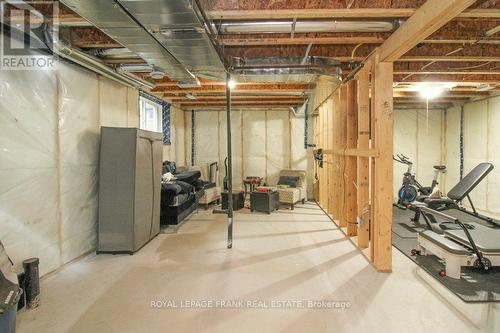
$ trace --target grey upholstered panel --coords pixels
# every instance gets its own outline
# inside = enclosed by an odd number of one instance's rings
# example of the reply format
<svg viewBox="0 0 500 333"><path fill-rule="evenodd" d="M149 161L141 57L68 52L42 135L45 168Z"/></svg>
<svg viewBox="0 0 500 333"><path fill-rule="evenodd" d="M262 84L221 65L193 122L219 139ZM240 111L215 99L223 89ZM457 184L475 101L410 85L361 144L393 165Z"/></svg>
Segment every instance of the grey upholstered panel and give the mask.
<svg viewBox="0 0 500 333"><path fill-rule="evenodd" d="M481 252L488 253L500 253L500 229L495 229L483 226L478 224L474 224L474 229L469 230L470 233L477 247ZM470 247L470 244L463 230L446 230L444 233L446 237L465 245Z"/></svg>

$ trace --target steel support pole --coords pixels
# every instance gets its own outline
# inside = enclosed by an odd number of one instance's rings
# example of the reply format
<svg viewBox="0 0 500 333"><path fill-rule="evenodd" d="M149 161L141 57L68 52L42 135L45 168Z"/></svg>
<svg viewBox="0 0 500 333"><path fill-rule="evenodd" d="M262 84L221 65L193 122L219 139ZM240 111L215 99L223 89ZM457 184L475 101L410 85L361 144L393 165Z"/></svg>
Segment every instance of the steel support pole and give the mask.
<svg viewBox="0 0 500 333"><path fill-rule="evenodd" d="M232 249L233 235L233 212L232 179L232 148L231 125L231 96L230 79L231 79L229 71L226 76L226 91L227 125L227 146L228 168L227 180L228 184L227 209L228 222L227 249Z"/></svg>

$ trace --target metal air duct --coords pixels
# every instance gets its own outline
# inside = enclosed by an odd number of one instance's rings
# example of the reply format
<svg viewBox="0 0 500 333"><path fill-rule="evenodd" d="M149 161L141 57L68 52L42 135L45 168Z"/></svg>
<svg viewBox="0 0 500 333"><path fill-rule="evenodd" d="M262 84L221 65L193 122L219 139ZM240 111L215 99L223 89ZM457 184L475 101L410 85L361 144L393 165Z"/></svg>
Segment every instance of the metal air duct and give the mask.
<svg viewBox="0 0 500 333"><path fill-rule="evenodd" d="M157 39L158 33L152 33L153 29L157 31L172 18L177 17L174 12L182 10L174 4L185 4L189 1L139 1L111 0L107 1L101 0L60 0L67 6L134 53L142 58L149 64L164 71L171 79L184 82L195 82L195 77L178 59L178 53L175 57L166 46L165 41ZM159 23L156 30L152 24L148 24L148 17L151 22Z"/></svg>
<svg viewBox="0 0 500 333"><path fill-rule="evenodd" d="M155 85L153 84L133 75L118 72L101 62L100 60L93 57L82 51L63 44L60 42L55 42L53 45L53 52L59 56L65 58L93 71L122 84L137 88L144 88L153 89Z"/></svg>
<svg viewBox="0 0 500 333"><path fill-rule="evenodd" d="M146 0L142 1L132 0L117 0L137 21L181 63L191 72L197 75L209 75L220 80L225 80L225 69L220 57L205 28L211 28L205 20L202 10L197 5L198 1L192 0Z"/></svg>
<svg viewBox="0 0 500 333"><path fill-rule="evenodd" d="M295 21L290 20L288 21L264 21L242 22L225 22L215 26L221 34L248 34L271 33L301 33L324 32L389 32L393 31L399 26L399 22L379 21L348 21L322 20Z"/></svg>

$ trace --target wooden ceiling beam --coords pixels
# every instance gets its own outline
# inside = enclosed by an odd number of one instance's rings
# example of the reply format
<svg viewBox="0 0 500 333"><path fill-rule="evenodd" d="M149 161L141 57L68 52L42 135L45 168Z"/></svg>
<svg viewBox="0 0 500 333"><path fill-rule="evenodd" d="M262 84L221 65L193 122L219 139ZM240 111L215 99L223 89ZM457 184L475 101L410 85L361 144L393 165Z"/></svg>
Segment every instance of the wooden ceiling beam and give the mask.
<svg viewBox="0 0 500 333"><path fill-rule="evenodd" d="M429 100L429 104L434 103L439 103L437 104L445 103L462 102L466 102L470 100L470 98L452 99L442 98L438 98L440 99L435 99ZM418 99L405 99L395 98L394 101L395 103L414 104L426 104L426 100L422 98Z"/></svg>
<svg viewBox="0 0 500 333"><path fill-rule="evenodd" d="M464 47L461 45L445 44L441 45L423 44L422 46L413 48L403 56L415 57L419 58L406 58L415 61L425 58L430 60L445 61L444 55L454 52L449 59L459 61L468 61L468 57L474 60L478 60L482 57L493 58L499 58L498 45L482 44L478 44ZM240 57L244 58L265 57L278 57L282 56L293 57L303 57L307 49L306 45L277 45L274 47L263 46L233 47L227 48L225 51L227 57ZM332 57L342 62L349 62L356 46L352 44L318 45L313 45L309 53L310 56ZM363 44L356 49L354 56L354 60L363 59L371 53L377 46L376 44Z"/></svg>
<svg viewBox="0 0 500 333"><path fill-rule="evenodd" d="M495 45L500 44L500 39L489 39L478 41L479 40L469 39L427 39L422 42L422 43L427 44L466 44L464 45L471 44L493 44Z"/></svg>
<svg viewBox="0 0 500 333"><path fill-rule="evenodd" d="M293 99L302 100L305 98L302 96L278 95L269 95L265 96L259 95L237 95L232 97L233 101L243 100L248 101L259 101L264 100L268 101L281 100L291 100ZM179 96L180 97L172 97L171 100L174 104L176 102L189 101L197 101L201 102L210 101L225 101L226 99L225 95L220 95L218 96L195 96L196 98L194 100Z"/></svg>
<svg viewBox="0 0 500 333"><path fill-rule="evenodd" d="M234 105L276 105L296 105L301 104L304 100L286 100L284 101L272 101L274 102L266 101L232 101L231 104ZM200 102L192 100L194 101L178 103L179 105L184 106L197 106L195 105L202 106L226 106L226 101L218 102L220 101L214 102Z"/></svg>
<svg viewBox="0 0 500 333"><path fill-rule="evenodd" d="M475 2L475 0L428 0L397 30L382 44L377 52L380 62L390 62L399 58L455 17L457 16Z"/></svg>
<svg viewBox="0 0 500 333"><path fill-rule="evenodd" d="M474 91L464 92L460 92L456 93L451 91L449 92L444 93L440 96L443 98L462 98L481 97L485 97L489 96L489 92ZM393 97L396 98L421 98L419 92L415 91L394 91L393 93Z"/></svg>
<svg viewBox="0 0 500 333"><path fill-rule="evenodd" d="M339 8L337 9L291 9L269 10L215 10L206 12L210 19L217 20L260 20L283 19L314 19L337 18L405 18L410 17L418 10L411 8ZM496 19L500 18L500 9L468 9L457 15L460 18L489 18Z"/></svg>
<svg viewBox="0 0 500 333"><path fill-rule="evenodd" d="M438 74L428 75L424 75L419 73L411 76L411 77L404 79L409 74L395 74L392 80L396 83L408 83L410 84L424 82L447 82L464 83L487 84L500 84L500 75L473 75L469 74L465 75L464 74L458 75L442 75Z"/></svg>
<svg viewBox="0 0 500 333"><path fill-rule="evenodd" d="M89 27L93 26L91 23L81 17L77 15L71 14L60 14L57 19L59 24L59 25L63 26L74 27Z"/></svg>
<svg viewBox="0 0 500 333"><path fill-rule="evenodd" d="M60 29L60 38L66 41L72 45L81 48L123 48L123 46L110 37L100 30L94 27L84 27L72 28L64 27Z"/></svg>
<svg viewBox="0 0 500 333"><path fill-rule="evenodd" d="M306 87L310 88L315 85L305 85L304 83L288 82L237 82L237 86L257 86L264 87L268 86L272 87L276 87L276 86L293 88L296 87L301 88L301 89ZM199 81L202 85L199 87L221 86L225 86L226 82L222 81L218 82L219 81ZM177 86L178 82L174 81L167 82L156 82L156 88L167 87Z"/></svg>
<svg viewBox="0 0 500 333"><path fill-rule="evenodd" d="M235 93L242 92L301 92L310 90L314 88L314 85L304 84L261 84L255 83L251 85L237 85L235 89L231 90ZM156 92L160 92L169 94L182 93L202 93L225 92L225 86L221 85L217 86L205 85L205 86L189 88L167 87L163 87L157 88L152 91Z"/></svg>
<svg viewBox="0 0 500 333"><path fill-rule="evenodd" d="M403 74L410 74L431 75L500 75L500 70L451 70L453 69L447 70L403 70L397 69L399 70L394 70L394 75Z"/></svg>
<svg viewBox="0 0 500 333"><path fill-rule="evenodd" d="M114 64L146 64L148 63L141 58L103 58L102 61L107 64L113 65Z"/></svg>
<svg viewBox="0 0 500 333"><path fill-rule="evenodd" d="M469 86L458 86L451 88L449 92L447 92L451 94L470 93L476 93L480 94L487 93L487 91L480 91L477 85L471 85ZM395 86L393 91L396 93L416 93L415 88L416 87L410 86ZM500 90L500 88L492 87L489 91L495 91Z"/></svg>
<svg viewBox="0 0 500 333"><path fill-rule="evenodd" d="M291 38L287 37L269 38L220 38L219 40L220 44L228 47L237 46L245 46L288 45L307 45L311 43L318 45L354 44L381 44L386 39L381 36L373 36L359 37L353 36L351 37L297 37Z"/></svg>
<svg viewBox="0 0 500 333"><path fill-rule="evenodd" d="M500 62L500 56L490 56L492 57L486 56L427 56L403 56L395 61L417 62L420 61L424 62L428 61L437 62Z"/></svg>
<svg viewBox="0 0 500 333"><path fill-rule="evenodd" d="M308 45L312 43L315 45L323 45L362 44L382 44L385 40L385 38L381 36L351 37L344 37L278 37L274 38L270 37L260 38L254 38L250 37L246 38L220 38L219 43L225 47L248 46L288 45ZM484 44L500 44L500 39L490 39L479 41L472 39L428 39L423 41L423 43L430 44L471 44L475 43Z"/></svg>
<svg viewBox="0 0 500 333"><path fill-rule="evenodd" d="M304 89L294 88L267 88L263 88L243 89L235 89L232 91L235 95L240 92L280 92L285 93L289 92L298 93L304 93L311 90L311 88ZM219 88L203 89L204 90L196 89L179 89L171 90L157 91L164 93L164 96L171 96L175 94L196 93L196 94L205 93L222 93L226 90L223 87Z"/></svg>

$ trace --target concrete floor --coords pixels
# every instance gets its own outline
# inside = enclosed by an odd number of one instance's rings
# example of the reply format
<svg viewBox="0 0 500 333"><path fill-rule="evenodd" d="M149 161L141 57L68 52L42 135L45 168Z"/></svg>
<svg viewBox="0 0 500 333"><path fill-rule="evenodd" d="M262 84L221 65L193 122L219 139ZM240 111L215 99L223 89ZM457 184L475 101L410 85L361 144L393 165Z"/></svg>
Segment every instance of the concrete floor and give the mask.
<svg viewBox="0 0 500 333"><path fill-rule="evenodd" d="M417 276L414 264L395 249L394 254L394 269L392 274L377 273L365 258L316 205L309 203L292 211L282 210L272 215L244 212L236 214L234 249L226 250L226 226L224 217L201 211L182 227L178 234L160 235L135 255L90 255L65 267L42 280L42 305L38 309L21 313L18 318L18 332L313 332L494 332L491 328L479 329ZM336 305L331 301L348 302L350 308L324 309L308 307L307 300L325 300L325 304ZM212 307L194 308L189 300L213 300ZM243 300L248 307L225 308L230 304L215 301ZM288 309L268 308L284 304L278 301L305 301L301 303L287 303ZM151 301L164 301L163 308L152 308ZM188 308L176 308L172 306L191 306Z"/></svg>

